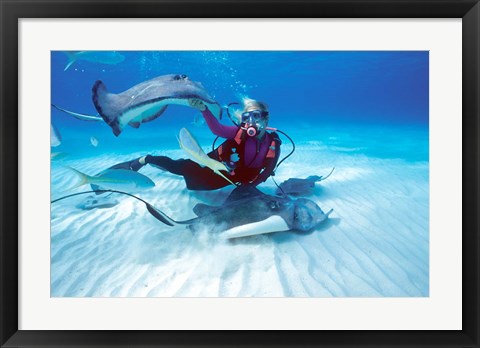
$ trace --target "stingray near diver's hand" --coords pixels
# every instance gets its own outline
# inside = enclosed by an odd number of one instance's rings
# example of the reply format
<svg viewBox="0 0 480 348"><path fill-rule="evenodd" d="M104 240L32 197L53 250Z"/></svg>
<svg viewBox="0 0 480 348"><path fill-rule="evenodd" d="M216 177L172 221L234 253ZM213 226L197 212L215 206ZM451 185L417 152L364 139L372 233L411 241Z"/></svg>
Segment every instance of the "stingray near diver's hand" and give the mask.
<svg viewBox="0 0 480 348"><path fill-rule="evenodd" d="M162 115L166 109L168 105L173 104L187 106L191 107L189 103L189 99L198 99L202 101L207 105L209 109L217 118L221 118L221 107L206 91L200 83L192 81L185 75L168 74L170 75L163 75L136 85L125 91L118 94L110 93L102 81L96 81L92 89L92 97L95 107L102 118L112 129L114 134L118 136L127 125L137 128L143 123L151 121Z"/></svg>
<svg viewBox="0 0 480 348"><path fill-rule="evenodd" d="M244 185L234 189L222 206L211 206L203 204L197 204L193 209L197 217L186 221L176 221L170 218L157 209L152 207L155 211L148 210L158 219L169 225L187 224L192 231L206 230L214 232L222 232L221 236L228 239L276 232L293 230L306 232L312 230L327 219L332 210L326 213L314 202L305 198L293 199L286 197L271 196L263 193L253 186Z"/></svg>

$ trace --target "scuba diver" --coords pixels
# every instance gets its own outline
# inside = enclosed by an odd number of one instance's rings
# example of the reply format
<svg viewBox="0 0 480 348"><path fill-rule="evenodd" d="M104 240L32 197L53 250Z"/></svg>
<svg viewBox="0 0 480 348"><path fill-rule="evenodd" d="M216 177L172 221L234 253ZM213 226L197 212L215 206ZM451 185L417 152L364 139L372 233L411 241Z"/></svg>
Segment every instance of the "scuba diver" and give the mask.
<svg viewBox="0 0 480 348"><path fill-rule="evenodd" d="M268 128L269 114L268 107L265 103L250 99L245 99L240 124L233 126L227 126L220 123L202 101L198 99L190 99L189 104L200 111L213 134L226 139L221 145L206 155L225 164L229 171L221 173L237 185L251 185L256 186L265 181L274 173L280 154L281 141L277 133ZM128 169L137 171L145 165L149 164L171 173L183 176L188 190L214 190L232 184L207 167L204 167L189 159L179 159L175 160L165 156L157 156L147 155L136 159L115 165L109 169Z"/></svg>

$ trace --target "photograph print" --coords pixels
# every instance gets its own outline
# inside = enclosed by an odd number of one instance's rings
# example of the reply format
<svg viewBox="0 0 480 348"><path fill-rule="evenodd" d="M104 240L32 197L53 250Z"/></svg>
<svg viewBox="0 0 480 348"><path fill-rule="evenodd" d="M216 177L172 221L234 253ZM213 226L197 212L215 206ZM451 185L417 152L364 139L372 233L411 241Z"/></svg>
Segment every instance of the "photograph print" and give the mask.
<svg viewBox="0 0 480 348"><path fill-rule="evenodd" d="M50 291L51 297L263 297L328 298L429 297L429 51L51 51L51 176Z"/></svg>

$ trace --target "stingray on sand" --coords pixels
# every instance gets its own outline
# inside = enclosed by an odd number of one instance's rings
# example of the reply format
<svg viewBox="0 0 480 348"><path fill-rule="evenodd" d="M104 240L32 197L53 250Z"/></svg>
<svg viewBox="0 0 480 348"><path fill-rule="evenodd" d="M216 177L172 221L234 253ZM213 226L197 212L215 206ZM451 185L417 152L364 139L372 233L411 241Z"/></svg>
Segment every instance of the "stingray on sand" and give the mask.
<svg viewBox="0 0 480 348"><path fill-rule="evenodd" d="M96 81L92 90L92 97L95 107L102 118L112 129L114 134L118 136L127 125L137 128L143 123L151 121L157 118L163 114L169 104L173 104L189 106L189 99L198 99L203 101L217 118L221 118L221 107L206 91L200 83L192 81L185 75L170 74L157 77L134 86L127 90L118 94L110 93L102 81Z"/></svg>
<svg viewBox="0 0 480 348"><path fill-rule="evenodd" d="M311 231L325 221L333 210L324 213L314 201L303 198L295 199L269 195L262 192L253 186L243 185L234 189L224 203L220 206L211 206L199 203L192 209L198 217L185 221L175 221L163 214L167 224L187 224L192 231L207 230L214 232L221 232L221 236L228 239L276 232L293 230L303 232Z"/></svg>
<svg viewBox="0 0 480 348"><path fill-rule="evenodd" d="M308 195L313 194L315 187L315 183L323 181L327 179L333 172L335 168L333 168L330 173L326 176L318 176L316 175L310 176L304 179L296 178L291 178L281 183L278 187L276 191L276 195L290 195L297 196Z"/></svg>
<svg viewBox="0 0 480 348"><path fill-rule="evenodd" d="M144 200L131 194L115 190L99 190L76 193L51 201L54 203L69 197L92 192L101 193L117 193L126 195L141 201L145 204L148 211L158 220L169 226L187 225L189 229L194 232L205 230L215 233L221 233L221 237L228 239L292 230L303 232L307 232L312 230L328 219L332 209L326 213L314 202L305 198L293 199L286 196L281 197L268 195L249 185L244 185L234 189L224 203L220 206L211 206L200 203L194 206L193 212L198 216L189 220L177 221L171 218Z"/></svg>

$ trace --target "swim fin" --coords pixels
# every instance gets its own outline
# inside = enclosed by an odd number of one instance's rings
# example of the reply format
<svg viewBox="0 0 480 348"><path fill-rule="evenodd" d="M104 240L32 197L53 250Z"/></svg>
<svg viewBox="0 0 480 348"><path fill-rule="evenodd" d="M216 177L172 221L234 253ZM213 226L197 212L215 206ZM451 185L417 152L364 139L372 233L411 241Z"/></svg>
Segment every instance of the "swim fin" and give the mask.
<svg viewBox="0 0 480 348"><path fill-rule="evenodd" d="M146 163L145 161L145 164L141 164L139 160L145 156L143 156L136 159L120 163L113 166L107 169L123 169L137 171L143 167Z"/></svg>

